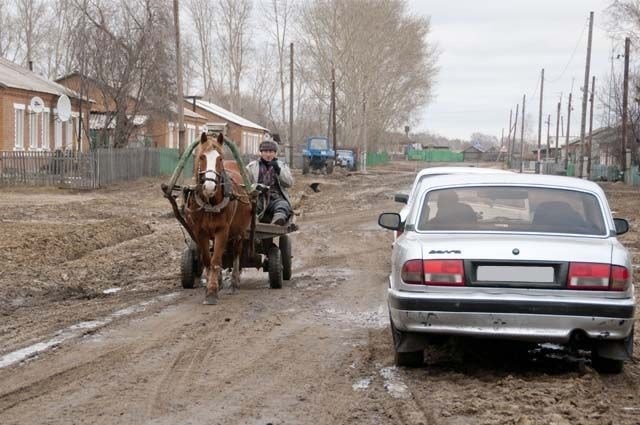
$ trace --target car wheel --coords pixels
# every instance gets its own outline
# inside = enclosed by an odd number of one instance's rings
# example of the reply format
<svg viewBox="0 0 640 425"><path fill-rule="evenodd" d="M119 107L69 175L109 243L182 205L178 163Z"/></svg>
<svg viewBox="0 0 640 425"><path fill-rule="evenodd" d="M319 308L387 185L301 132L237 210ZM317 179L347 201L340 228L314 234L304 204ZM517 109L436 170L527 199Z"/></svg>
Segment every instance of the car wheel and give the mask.
<svg viewBox="0 0 640 425"><path fill-rule="evenodd" d="M592 367L600 373L611 374L617 374L622 372L624 364L624 361L615 359L606 358L600 357L593 349L592 354Z"/></svg>
<svg viewBox="0 0 640 425"><path fill-rule="evenodd" d="M396 329L392 321L390 321L391 330L393 338L394 346L394 362L396 366L399 366L415 368L423 366L424 360L424 350L415 351L409 352L399 352L397 348L399 344L402 339L403 332Z"/></svg>

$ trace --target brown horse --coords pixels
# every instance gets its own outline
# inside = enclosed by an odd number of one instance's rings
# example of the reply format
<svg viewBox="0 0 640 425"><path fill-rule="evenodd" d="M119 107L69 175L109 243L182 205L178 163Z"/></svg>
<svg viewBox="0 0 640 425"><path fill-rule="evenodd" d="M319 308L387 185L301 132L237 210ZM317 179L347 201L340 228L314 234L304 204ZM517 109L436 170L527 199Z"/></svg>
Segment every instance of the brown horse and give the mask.
<svg viewBox="0 0 640 425"><path fill-rule="evenodd" d="M231 292L236 293L240 278L240 259L242 252L243 241L250 226L252 213L252 204L242 183L242 179L237 163L232 160L223 160L223 138L222 133L215 139L207 137L203 132L194 157L197 180L196 188L187 198L185 208L186 219L194 234L208 281L204 304L218 304L218 284L221 278L223 252L229 245L233 255L233 266ZM210 240L213 241L213 256L210 251Z"/></svg>

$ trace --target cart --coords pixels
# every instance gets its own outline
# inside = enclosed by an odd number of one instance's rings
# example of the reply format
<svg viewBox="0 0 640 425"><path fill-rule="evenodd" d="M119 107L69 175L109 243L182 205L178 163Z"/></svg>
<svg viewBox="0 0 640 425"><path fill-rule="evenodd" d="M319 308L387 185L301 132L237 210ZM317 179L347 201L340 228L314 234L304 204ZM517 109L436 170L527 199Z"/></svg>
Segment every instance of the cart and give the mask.
<svg viewBox="0 0 640 425"><path fill-rule="evenodd" d="M270 287L276 289L281 288L284 280L290 280L291 274L292 244L288 234L298 230L298 226L292 221L282 225L259 223L255 208L247 238L243 240L243 248L240 263L240 268L256 268L268 273ZM180 160L169 183L160 185L164 195L171 203L174 215L189 235L185 240L186 246L183 251L181 261L181 281L183 288L192 288L199 286L200 278L204 268L194 234L185 218L185 204L190 192L194 191L196 187L189 185L178 185L177 181L182 172L187 159L200 141L194 141L187 149ZM239 166L245 185L254 205L257 198L258 192L247 176L244 164L233 142L225 138L225 146L229 148ZM233 257L230 249L225 249L222 259L222 269L228 269L233 267Z"/></svg>

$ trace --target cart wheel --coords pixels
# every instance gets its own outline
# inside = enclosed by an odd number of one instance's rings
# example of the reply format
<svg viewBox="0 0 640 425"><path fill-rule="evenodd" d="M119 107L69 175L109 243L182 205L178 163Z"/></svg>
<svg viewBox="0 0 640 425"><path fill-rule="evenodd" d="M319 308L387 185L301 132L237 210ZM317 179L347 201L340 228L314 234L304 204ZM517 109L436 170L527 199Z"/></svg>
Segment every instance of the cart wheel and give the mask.
<svg viewBox="0 0 640 425"><path fill-rule="evenodd" d="M291 253L291 240L287 235L279 236L279 247L281 255L282 267L282 272L283 280L287 281L291 279L292 258Z"/></svg>
<svg viewBox="0 0 640 425"><path fill-rule="evenodd" d="M278 289L282 288L283 276L283 269L282 265L280 248L274 245L272 245L269 249L267 254L268 258L268 271L270 288L274 289Z"/></svg>
<svg viewBox="0 0 640 425"><path fill-rule="evenodd" d="M188 289L194 288L197 280L200 279L203 269L200 261L199 254L196 247L192 242L183 251L181 263L181 280L183 288Z"/></svg>

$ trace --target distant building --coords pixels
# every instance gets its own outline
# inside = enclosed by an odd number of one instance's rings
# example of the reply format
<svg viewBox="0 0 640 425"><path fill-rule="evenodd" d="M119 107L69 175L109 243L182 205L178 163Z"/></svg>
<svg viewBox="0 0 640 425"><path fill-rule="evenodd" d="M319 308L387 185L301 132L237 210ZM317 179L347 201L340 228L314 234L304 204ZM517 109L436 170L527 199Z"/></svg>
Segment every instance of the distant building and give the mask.
<svg viewBox="0 0 640 425"><path fill-rule="evenodd" d="M205 123L208 129L219 130L235 143L239 147L241 154L255 155L259 154L259 144L263 140L264 136L270 130L245 118L231 112L213 103L201 100L185 100L185 111L187 108L205 118Z"/></svg>
<svg viewBox="0 0 640 425"><path fill-rule="evenodd" d="M90 106L88 99L82 101L78 93L43 77L6 59L0 57L0 151L51 151L57 149L63 149L85 151L89 149L87 131L82 131L82 141L78 143L80 115L83 122L82 128L87 129ZM71 105L71 118L65 122L61 121L58 115L57 102L61 95L68 95ZM31 101L36 96L43 100L42 112L37 112L31 106Z"/></svg>

